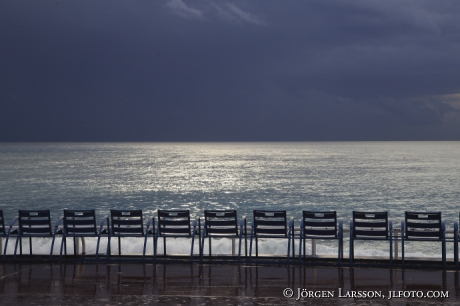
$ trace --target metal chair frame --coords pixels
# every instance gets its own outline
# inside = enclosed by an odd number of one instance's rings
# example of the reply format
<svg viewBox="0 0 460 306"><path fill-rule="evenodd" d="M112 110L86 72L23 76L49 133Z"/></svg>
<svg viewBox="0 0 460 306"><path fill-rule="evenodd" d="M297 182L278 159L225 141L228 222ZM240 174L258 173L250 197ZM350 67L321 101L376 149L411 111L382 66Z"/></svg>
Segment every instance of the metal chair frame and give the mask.
<svg viewBox="0 0 460 306"><path fill-rule="evenodd" d="M388 218L388 212L371 212L353 211L353 216L350 220L350 237L349 260L350 264L352 264L354 260L354 240L385 240L389 241L390 265L393 260L393 227L392 220Z"/></svg>
<svg viewBox="0 0 460 306"><path fill-rule="evenodd" d="M201 240L200 257L203 261L204 245L205 238L208 238L209 244L209 258L211 259L212 248L211 244L212 238L228 238L233 239L238 238L238 261L241 261L241 246L243 233L245 237L245 254L247 257L247 237L246 232L247 228L245 215L239 223L237 219L237 210L204 210L204 222Z"/></svg>
<svg viewBox="0 0 460 306"><path fill-rule="evenodd" d="M405 211L405 219L401 222L402 240L401 238L402 248L402 262L404 265L405 255L405 241L430 241L435 242L437 241L442 243L442 260L444 265L446 265L446 248L445 225L444 221L442 219L441 212L421 212Z"/></svg>
<svg viewBox="0 0 460 306"><path fill-rule="evenodd" d="M155 229L153 216L149 217L144 232L143 215L142 210L111 210L110 225L108 235L107 253L106 256L108 260L111 255L111 237L118 237L118 256L121 256L121 238L130 238L135 237L144 238L143 253L143 260L145 260L146 244L150 234L154 240L154 229Z"/></svg>
<svg viewBox="0 0 460 306"><path fill-rule="evenodd" d="M74 255L76 255L76 238L87 237L97 237L96 256L97 260L99 257L99 249L101 234L108 234L108 227L109 223L108 216L104 217L102 222L100 223L99 230L97 228L95 210L63 210L65 216L61 217L63 223L61 244L60 249L60 259L62 260L63 248L66 256L67 254L67 248L66 237L73 237L74 247ZM105 222L108 225L104 228ZM54 242L55 237L53 237L53 246Z"/></svg>
<svg viewBox="0 0 460 306"><path fill-rule="evenodd" d="M5 259L9 237L12 233L16 233L16 239L14 253L14 259L16 258L18 243L20 250L20 255L22 255L22 238L29 238L29 252L31 256L33 254L32 245L32 238L53 238L56 234L60 221L59 219L54 228L54 232L51 223L50 210L18 210L18 216L13 219L10 224L5 243L4 254ZM50 251L50 257L52 256L52 252L54 240L53 240ZM18 221L18 228L13 230L13 226Z"/></svg>
<svg viewBox="0 0 460 306"><path fill-rule="evenodd" d="M303 247L303 253L305 258L306 249L305 245L306 239L334 240L338 240L338 263L340 264L343 252L343 224L341 220L337 221L337 215L336 211L304 211L302 213L302 218L300 226L299 243L299 261L302 261L302 245Z"/></svg>
<svg viewBox="0 0 460 306"><path fill-rule="evenodd" d="M157 229L155 234L154 247L154 260L156 260L157 252L158 238L163 237L163 255L166 256L166 244L167 238L191 238L191 243L190 260L193 261L193 254L195 235L199 234L199 219L194 219L193 228L191 227L190 214L190 210L161 210L157 210L158 218ZM200 244L198 249L201 249L201 242L198 238Z"/></svg>
<svg viewBox="0 0 460 306"><path fill-rule="evenodd" d="M256 258L258 258L258 239L261 238L270 238L268 239L277 238L288 239L287 258L288 263L290 261L291 239L292 241L292 250L293 256L295 256L294 233L294 219L291 218L288 225L286 213L286 210L253 210L253 221L251 227L251 232L249 256L249 260L252 261L252 250L253 240L255 240Z"/></svg>

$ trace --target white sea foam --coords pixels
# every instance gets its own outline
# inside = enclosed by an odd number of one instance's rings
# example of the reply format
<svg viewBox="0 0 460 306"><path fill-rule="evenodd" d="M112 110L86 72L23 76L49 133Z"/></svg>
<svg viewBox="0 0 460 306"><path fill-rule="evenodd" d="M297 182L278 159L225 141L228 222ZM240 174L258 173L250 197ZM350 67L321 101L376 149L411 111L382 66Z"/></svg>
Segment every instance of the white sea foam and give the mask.
<svg viewBox="0 0 460 306"><path fill-rule="evenodd" d="M441 244L436 242L436 246L422 242L410 242L406 244L405 257L434 258L441 258ZM259 255L287 256L287 239L259 239ZM355 257L375 257L388 258L389 254L389 247L388 243L383 243L380 246L372 243L369 246L362 243L355 247ZM172 255L189 255L191 250L191 239L187 238L167 238L167 246L166 253ZM127 255L142 255L144 243L144 238L121 238L121 253ZM232 255L232 239L212 239L212 254L219 255ZM316 248L316 254L336 258L338 251L336 241L329 243L321 241L317 241ZM42 255L50 254L51 238L32 238L33 254ZM84 250L87 255L96 254L97 239L85 237L84 240L84 249L82 245L81 239L77 239L79 254ZM106 254L107 250L107 237L102 237L100 241L99 254ZM111 238L111 251L112 255L118 254L118 238ZM153 242L152 237L149 237L146 245L146 255L153 255ZM55 242L53 254L59 255L62 238L58 237ZM74 250L73 239L68 237L67 242L67 250L68 254L73 254ZM10 255L14 253L15 237L9 240L7 251ZM29 239L22 239L23 254L29 254ZM159 255L163 255L163 240L161 237L158 241L157 251ZM200 251L198 237L194 242L194 254L198 255ZM312 255L312 245L309 240L306 244L306 255ZM346 259L349 253L348 240L344 240L344 255ZM447 253L447 258L453 258L453 246L448 244ZM204 254L208 254L208 240L206 239L203 246ZM238 252L238 240L235 238L234 247L235 256ZM295 254L298 255L299 249L298 239L295 242ZM242 254L244 254L244 240L242 240L241 249ZM255 255L255 242L253 242L252 254ZM247 245L249 253L250 240L248 239ZM401 257L401 247L398 243L399 253ZM17 252L19 255L19 245ZM3 238L3 247L5 242Z"/></svg>

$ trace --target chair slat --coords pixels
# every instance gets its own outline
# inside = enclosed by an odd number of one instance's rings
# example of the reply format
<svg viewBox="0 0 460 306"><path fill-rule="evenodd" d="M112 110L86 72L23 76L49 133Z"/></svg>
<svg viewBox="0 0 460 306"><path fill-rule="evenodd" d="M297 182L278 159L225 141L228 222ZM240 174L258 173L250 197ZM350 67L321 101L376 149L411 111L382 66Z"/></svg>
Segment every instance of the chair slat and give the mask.
<svg viewBox="0 0 460 306"><path fill-rule="evenodd" d="M436 229L440 230L441 228L441 223L421 223L407 222L406 225L407 229L415 228L416 229Z"/></svg>
<svg viewBox="0 0 460 306"><path fill-rule="evenodd" d="M112 218L117 217L142 217L142 210L111 210L111 214Z"/></svg>
<svg viewBox="0 0 460 306"><path fill-rule="evenodd" d="M282 218L286 219L286 211L266 211L254 210L254 217L256 218L260 217L275 218Z"/></svg>
<svg viewBox="0 0 460 306"><path fill-rule="evenodd" d="M135 225L142 226L142 224L143 224L141 219L130 220L120 219L115 219L112 221L112 225L113 227L126 226L133 226Z"/></svg>
<svg viewBox="0 0 460 306"><path fill-rule="evenodd" d="M32 228L27 228L21 229L21 234L25 235L26 234L42 234L46 233L51 235L51 228L49 227L30 227Z"/></svg>
<svg viewBox="0 0 460 306"><path fill-rule="evenodd" d="M159 210L158 212L158 216L161 218L169 217L180 218L189 218L189 212L188 210L184 211L164 210Z"/></svg>
<svg viewBox="0 0 460 306"><path fill-rule="evenodd" d="M287 233L285 229L273 228L255 228L255 233L258 234L273 234L286 235L287 237Z"/></svg>
<svg viewBox="0 0 460 306"><path fill-rule="evenodd" d="M334 229L326 229L322 230L314 229L316 230L309 229L304 230L304 236L310 235L323 236L332 236L337 237L337 231Z"/></svg>
<svg viewBox="0 0 460 306"><path fill-rule="evenodd" d="M234 210L230 211L205 211L205 218L235 218L236 216L236 211L232 211Z"/></svg>
<svg viewBox="0 0 460 306"><path fill-rule="evenodd" d="M184 233L191 234L189 229L187 228L173 228L167 227L169 228L160 228L160 233Z"/></svg>
<svg viewBox="0 0 460 306"><path fill-rule="evenodd" d="M46 225L50 226L50 220L48 219L34 219L30 220L26 219L21 219L23 220L19 220L20 224L20 226L24 227L33 226Z"/></svg>
<svg viewBox="0 0 460 306"><path fill-rule="evenodd" d="M94 218L95 216L95 211L93 210L64 210L64 217L67 218L75 217L76 218L87 218L91 217Z"/></svg>
<svg viewBox="0 0 460 306"><path fill-rule="evenodd" d="M415 220L441 220L441 212L405 212L405 215L406 221L410 219Z"/></svg>
<svg viewBox="0 0 460 306"><path fill-rule="evenodd" d="M234 220L207 220L206 222L206 226L234 226L235 228L237 227L237 223L236 219Z"/></svg>
<svg viewBox="0 0 460 306"><path fill-rule="evenodd" d="M437 231L407 231L406 237L410 238L411 237L431 237L441 239L442 237L442 233Z"/></svg>
<svg viewBox="0 0 460 306"><path fill-rule="evenodd" d="M313 221L304 221L304 226L307 227L336 227L336 221L319 222Z"/></svg>
<svg viewBox="0 0 460 306"><path fill-rule="evenodd" d="M238 232L237 228L223 228L219 227L219 228L206 228L207 234L232 234L232 233L236 235L238 234Z"/></svg>
<svg viewBox="0 0 460 306"><path fill-rule="evenodd" d="M388 224L386 221L380 222L368 222L356 221L355 220L354 225L355 228L360 227L364 227L381 228L387 228Z"/></svg>
<svg viewBox="0 0 460 306"><path fill-rule="evenodd" d="M185 226L189 227L190 225L190 221L188 220L160 220L159 222L160 226Z"/></svg>
<svg viewBox="0 0 460 306"><path fill-rule="evenodd" d="M330 211L325 212L319 211L320 212L308 211L303 211L303 216L304 220L308 218L309 219L336 219L336 212L334 211L330 212Z"/></svg>
<svg viewBox="0 0 460 306"><path fill-rule="evenodd" d="M383 237L388 237L388 231L384 230L354 230L353 233L354 237L359 236L371 236L376 237L378 236Z"/></svg>
<svg viewBox="0 0 460 306"><path fill-rule="evenodd" d="M19 218L27 217L34 218L50 218L50 211L48 210L18 210Z"/></svg>
<svg viewBox="0 0 460 306"><path fill-rule="evenodd" d="M138 227L115 227L113 228L113 232L114 234L131 233L136 233L143 234L143 232L142 228Z"/></svg>
<svg viewBox="0 0 460 306"><path fill-rule="evenodd" d="M261 219L255 221L255 223L256 227L263 226L271 226L286 227L286 221L284 220L279 221L275 220L259 220Z"/></svg>
<svg viewBox="0 0 460 306"><path fill-rule="evenodd" d="M71 226L92 225L96 225L96 223L94 219L85 219L81 220L81 219L76 220L69 219L65 219L65 221L64 221L67 226Z"/></svg>
<svg viewBox="0 0 460 306"><path fill-rule="evenodd" d="M96 234L97 232L97 230L93 227L71 227L66 229L66 233L67 235L71 235L73 233L91 233Z"/></svg>

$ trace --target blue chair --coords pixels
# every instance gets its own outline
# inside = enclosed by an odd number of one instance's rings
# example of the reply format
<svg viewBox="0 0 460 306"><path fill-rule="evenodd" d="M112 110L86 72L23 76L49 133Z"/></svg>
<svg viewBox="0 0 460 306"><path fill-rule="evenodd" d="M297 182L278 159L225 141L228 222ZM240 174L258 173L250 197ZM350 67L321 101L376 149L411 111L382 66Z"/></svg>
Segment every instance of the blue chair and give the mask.
<svg viewBox="0 0 460 306"><path fill-rule="evenodd" d="M143 215L142 210L111 210L111 220L110 229L108 234L107 255L106 254L107 260L111 254L111 237L118 237L118 256L121 256L121 238L128 238L137 237L144 238L143 253L143 261L145 258L146 246L148 237L151 236L154 240L154 223L153 216L149 218L144 232Z"/></svg>
<svg viewBox="0 0 460 306"><path fill-rule="evenodd" d="M167 238L191 238L191 243L190 260L193 261L193 257L194 241L195 237L199 232L198 219L195 220L193 224L193 228L191 227L190 214L189 210L157 210L158 218L157 229L155 234L154 251L154 260L156 260L157 254L157 250L158 240L161 236L163 239L163 253L166 257L166 248Z"/></svg>
<svg viewBox="0 0 460 306"><path fill-rule="evenodd" d="M249 260L252 261L252 248L253 242L255 239L256 258L258 258L258 238L279 239L288 239L287 257L287 261L290 261L291 239L292 241L292 250L293 256L295 256L294 249L295 249L294 242L294 220L291 218L288 226L286 212L285 210L253 210L253 220L251 230L250 246L249 255Z"/></svg>
<svg viewBox="0 0 460 306"><path fill-rule="evenodd" d="M4 256L6 255L7 245L9 237L13 232L13 227L17 220L18 224L14 254L14 258L16 258L18 243L20 242L20 253L22 256L22 238L29 238L29 252L31 256L33 253L32 242L32 238L53 238L56 234L60 220L56 224L53 231L53 228L51 224L50 210L18 210L19 215L13 219L10 225L6 241L4 252ZM52 254L53 244L50 250L50 258Z"/></svg>
<svg viewBox="0 0 460 306"><path fill-rule="evenodd" d="M241 248L243 233L246 241L246 219L244 216L238 225L237 210L204 210L204 222L202 234L202 239L200 253L201 260L203 260L204 246L205 238L208 238L209 244L209 257L211 260L211 252L212 248L211 244L212 238L225 238L238 239L239 246L238 251L238 260L241 261Z"/></svg>
<svg viewBox="0 0 460 306"><path fill-rule="evenodd" d="M302 213L302 218L300 226L299 243L299 262L302 258L302 245L303 247L303 253L305 258L305 239L313 239L328 240L333 239L338 241L338 262L341 262L343 250L343 225L341 221L337 224L337 215L336 211L304 211Z"/></svg>
<svg viewBox="0 0 460 306"><path fill-rule="evenodd" d="M388 220L388 212L363 212L353 211L353 217L350 221L350 237L349 260L350 264L352 264L354 259L354 240L385 240L389 242L390 264L392 263L393 257L393 231L392 220Z"/></svg>
<svg viewBox="0 0 460 306"><path fill-rule="evenodd" d="M444 265L446 265L446 247L445 228L445 224L441 216L441 212L419 212L405 211L405 220L401 221L402 239L402 262L404 265L405 253L405 241L422 241L441 242L442 250L442 260Z"/></svg>
<svg viewBox="0 0 460 306"><path fill-rule="evenodd" d="M101 234L108 234L108 217L105 217L101 223L98 230L96 223L95 209L91 210L64 210L64 216L60 218L63 220L62 238L60 250L60 259L62 260L63 248L65 251L66 256L67 254L67 248L66 237L73 237L74 245L74 254L75 256L76 244L76 238L83 237L93 237L97 238L96 255L96 259L100 258L99 257L99 249ZM55 237L54 235L52 244L53 246ZM107 225L105 228L104 225L107 221Z"/></svg>

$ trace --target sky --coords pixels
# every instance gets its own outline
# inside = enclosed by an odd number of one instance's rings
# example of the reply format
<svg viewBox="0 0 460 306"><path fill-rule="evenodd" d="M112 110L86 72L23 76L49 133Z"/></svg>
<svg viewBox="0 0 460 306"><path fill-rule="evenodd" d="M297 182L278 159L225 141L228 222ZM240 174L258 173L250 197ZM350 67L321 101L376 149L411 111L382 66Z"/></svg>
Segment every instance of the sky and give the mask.
<svg viewBox="0 0 460 306"><path fill-rule="evenodd" d="M0 142L211 141L388 141L411 140L460 140L460 1L366 0L234 0L134 0L130 1L110 0L46 1L15 0L0 2Z"/></svg>

